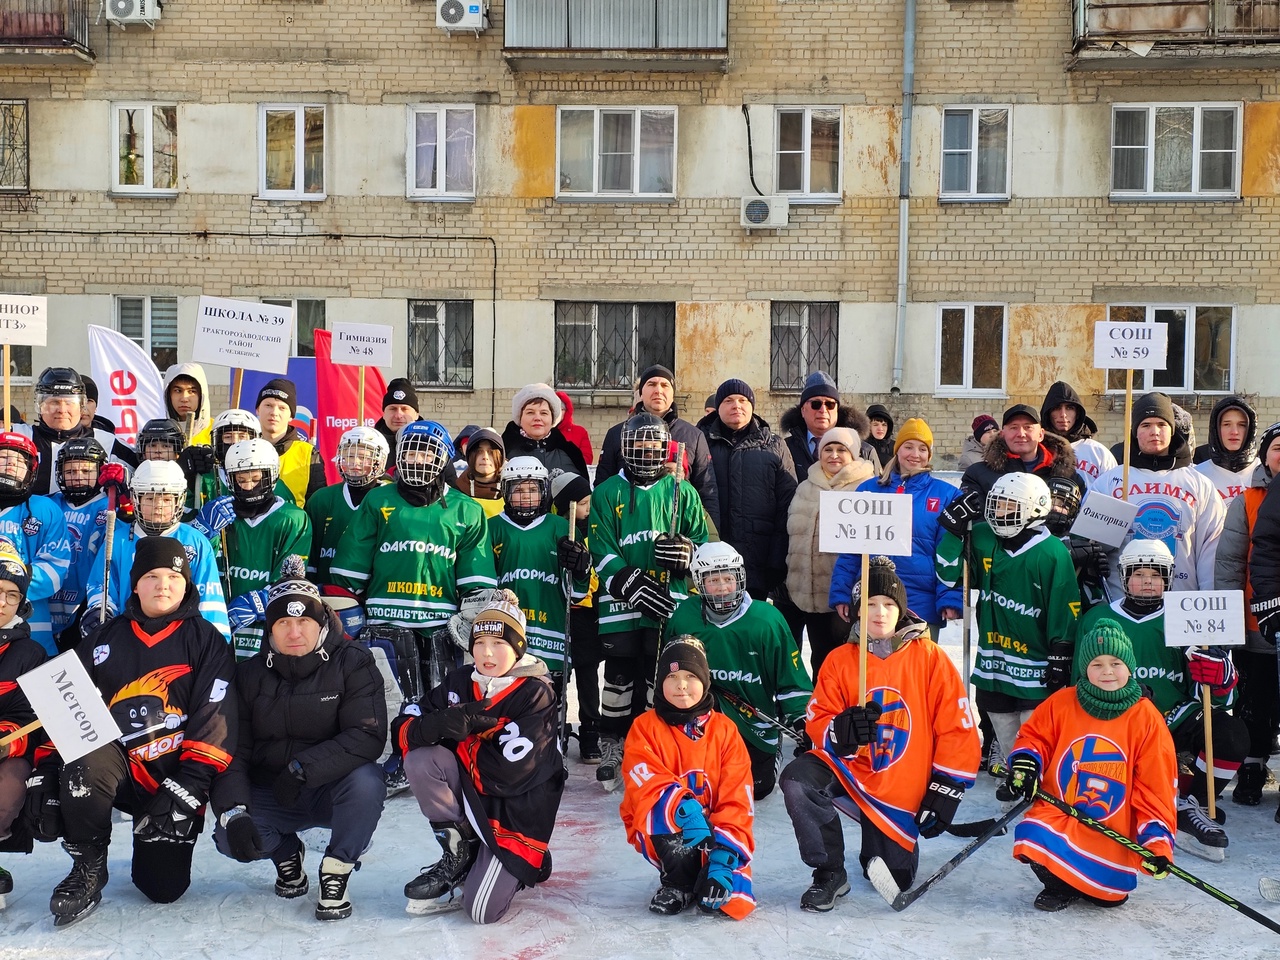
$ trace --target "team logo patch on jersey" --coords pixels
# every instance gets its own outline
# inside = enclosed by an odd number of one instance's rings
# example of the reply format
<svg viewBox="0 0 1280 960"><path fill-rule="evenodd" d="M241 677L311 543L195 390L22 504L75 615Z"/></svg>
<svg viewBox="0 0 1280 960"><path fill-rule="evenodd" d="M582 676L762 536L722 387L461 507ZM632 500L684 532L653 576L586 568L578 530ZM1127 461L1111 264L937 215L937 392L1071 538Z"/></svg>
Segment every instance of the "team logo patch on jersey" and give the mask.
<svg viewBox="0 0 1280 960"><path fill-rule="evenodd" d="M448 702L452 705L460 704L460 697L455 691L449 691L447 698Z"/></svg>
<svg viewBox="0 0 1280 960"><path fill-rule="evenodd" d="M189 564L194 564L196 557L196 551L194 546L184 544L184 552L187 558ZM180 570L180 565L174 569Z"/></svg>
<svg viewBox="0 0 1280 960"><path fill-rule="evenodd" d="M294 618L300 617L306 612L305 604L299 601L292 601L287 604L286 611L288 616Z"/></svg>
<svg viewBox="0 0 1280 960"><path fill-rule="evenodd" d="M1181 514L1176 506L1160 501L1150 501L1142 504L1132 524L1133 538L1160 540L1176 557L1176 545L1181 533Z"/></svg>
<svg viewBox="0 0 1280 960"><path fill-rule="evenodd" d="M34 517L29 517L22 522L22 529L25 535L30 536L34 536L38 534L42 527L42 521Z"/></svg>
<svg viewBox="0 0 1280 960"><path fill-rule="evenodd" d="M393 506L382 506L380 509L384 522L388 522L392 513L397 509Z"/></svg>
<svg viewBox="0 0 1280 960"><path fill-rule="evenodd" d="M1124 807L1127 798L1128 764L1126 756L1119 746L1109 739L1095 734L1090 734L1074 740L1061 756L1056 773L1056 781L1063 799L1094 819L1104 822Z"/></svg>
<svg viewBox="0 0 1280 960"><path fill-rule="evenodd" d="M228 688L229 682L225 680L216 679L211 688L209 702L214 703L223 702Z"/></svg>
<svg viewBox="0 0 1280 960"><path fill-rule="evenodd" d="M94 648L92 656L92 661L95 666L103 663L110 656L110 649L109 645L99 645Z"/></svg>
<svg viewBox="0 0 1280 960"><path fill-rule="evenodd" d="M932 497L926 498L926 508L929 513L938 513L940 509L940 498Z"/></svg>
<svg viewBox="0 0 1280 960"><path fill-rule="evenodd" d="M871 699L880 705L882 712L877 725L876 738L870 746L872 770L878 772L888 769L905 754L911 735L912 721L910 711L900 692L893 688L876 688L870 692Z"/></svg>

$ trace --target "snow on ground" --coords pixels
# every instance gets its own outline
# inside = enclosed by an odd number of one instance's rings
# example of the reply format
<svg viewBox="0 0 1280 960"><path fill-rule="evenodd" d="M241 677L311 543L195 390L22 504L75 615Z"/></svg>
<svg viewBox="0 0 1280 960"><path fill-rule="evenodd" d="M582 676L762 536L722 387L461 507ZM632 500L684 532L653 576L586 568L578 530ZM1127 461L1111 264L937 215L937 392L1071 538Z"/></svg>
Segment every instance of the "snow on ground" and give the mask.
<svg viewBox="0 0 1280 960"><path fill-rule="evenodd" d="M760 958L767 960L849 958L952 960L1106 957L1246 960L1280 955L1279 936L1173 877L1159 882L1144 878L1129 905L1110 911L1078 904L1059 914L1043 914L1030 907L1039 885L1026 867L1010 859L1011 836L994 839L903 913L895 914L856 872L857 827L845 827L853 891L828 915L800 912L797 899L809 882L779 792L761 801L757 809L755 879L759 908L742 923L689 911L677 918L656 917L646 910L658 876L625 841L617 811L620 794L605 795L571 747L571 772L552 845L556 869L550 882L518 895L510 914L500 924L479 928L459 913L413 918L404 912L403 884L437 857L437 846L409 793L389 800L381 825L349 890L356 913L347 921L320 923L313 918L315 875L320 856L311 836L306 860L313 892L306 898L283 900L273 896L271 864L242 865L216 854L207 830L197 848L191 888L176 905L152 905L129 883L127 824L117 824L103 903L91 917L67 929L54 930L47 905L50 892L68 869L70 860L58 845L38 845L34 856L0 859L13 874L16 889L0 919L0 958L98 960L186 960L246 958L374 960L614 958ZM1258 808L1239 807L1225 799L1231 845L1226 863L1213 864L1179 852L1180 866L1279 922L1280 908L1257 896L1258 877L1280 875L1280 826L1273 822L1278 796L1272 785ZM960 808L961 822L996 816L995 781L983 774ZM923 843L920 878L935 870L969 841L946 836ZM958 653L958 642L949 630L943 644Z"/></svg>

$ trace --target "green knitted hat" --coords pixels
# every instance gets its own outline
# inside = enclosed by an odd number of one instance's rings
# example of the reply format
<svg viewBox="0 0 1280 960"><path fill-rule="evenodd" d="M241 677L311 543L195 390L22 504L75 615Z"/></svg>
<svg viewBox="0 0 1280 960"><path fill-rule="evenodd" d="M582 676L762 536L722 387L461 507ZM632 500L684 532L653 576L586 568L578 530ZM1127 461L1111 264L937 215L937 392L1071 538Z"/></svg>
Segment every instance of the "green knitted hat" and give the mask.
<svg viewBox="0 0 1280 960"><path fill-rule="evenodd" d="M1124 662L1132 675L1136 670L1136 660L1131 643L1120 624L1112 619L1099 619L1095 626L1078 641L1076 648L1076 658L1080 675L1084 675L1085 670L1091 661L1100 656L1112 656Z"/></svg>

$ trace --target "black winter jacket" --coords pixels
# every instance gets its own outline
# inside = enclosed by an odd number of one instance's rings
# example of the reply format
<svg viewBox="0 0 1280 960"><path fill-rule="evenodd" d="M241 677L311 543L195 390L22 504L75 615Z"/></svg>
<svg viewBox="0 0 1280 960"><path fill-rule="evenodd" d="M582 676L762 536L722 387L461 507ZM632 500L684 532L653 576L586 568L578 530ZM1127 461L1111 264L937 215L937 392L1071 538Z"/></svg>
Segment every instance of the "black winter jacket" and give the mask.
<svg viewBox="0 0 1280 960"><path fill-rule="evenodd" d="M523 456L533 457L541 462L554 477L559 472L575 473L586 479L590 479L584 456L578 447L566 439L557 426L553 428L546 438L540 441L531 440L523 435L518 425L513 421L509 421L502 434L506 461Z"/></svg>
<svg viewBox="0 0 1280 960"><path fill-rule="evenodd" d="M1030 472L1046 480L1054 476L1074 479L1082 495L1088 487L1076 468L1077 462L1069 442L1058 435L1046 431L1041 446L1041 458L1030 471L1020 457L1011 455L1003 438L999 436L986 447L983 459L967 467L961 479L960 488L966 492L975 490L985 497L997 479L1006 473L1019 472Z"/></svg>
<svg viewBox="0 0 1280 960"><path fill-rule="evenodd" d="M711 459L706 438L699 427L679 417L677 408L674 404L661 418L667 423L672 442L685 444L689 470L688 481L698 491L703 507L716 529L720 526L721 502L715 474L711 468ZM621 472L623 467L621 456L621 437L625 421L612 427L606 432L596 473L596 484ZM636 404L631 413L643 412L643 404Z"/></svg>
<svg viewBox="0 0 1280 960"><path fill-rule="evenodd" d="M1064 381L1056 381L1050 387L1042 404L1040 413L1041 421L1046 431L1053 430L1051 412L1065 403L1075 407L1076 418L1072 428L1065 435L1066 439L1072 443L1082 439L1092 438L1097 432L1097 425L1087 414L1086 410L1076 390L1069 384Z"/></svg>
<svg viewBox="0 0 1280 960"><path fill-rule="evenodd" d="M780 421L780 429L786 432L786 443L791 456L798 483L807 478L808 469L816 460L808 446L808 430L799 405L786 410ZM837 411L836 426L854 430L862 441L859 457L871 464L876 476L882 472L883 464L876 447L868 440L870 433L870 420L863 412L842 402Z"/></svg>
<svg viewBox="0 0 1280 960"><path fill-rule="evenodd" d="M748 589L760 591L773 588L785 579L788 544L787 515L796 489L795 468L787 445L758 414L739 433L731 435L716 412L704 417L698 425L707 438L718 490L722 492L723 501L721 522L718 526L720 537L739 551L745 562Z"/></svg>
<svg viewBox="0 0 1280 960"><path fill-rule="evenodd" d="M37 667L48 658L41 645L32 639L27 622L20 622L9 629L0 629L0 737L9 735L37 718L25 694L16 682L19 676ZM10 744L10 756L31 758L37 746L48 741L47 735L42 727Z"/></svg>
<svg viewBox="0 0 1280 960"><path fill-rule="evenodd" d="M240 804L249 805L250 783L268 787L293 758L299 760L311 788L335 782L364 764L378 760L386 742L388 724L382 677L368 649L347 640L329 640L317 651L302 657L285 657L269 649L268 640L260 652L237 666L235 686L239 703L238 751L225 775L214 784L213 807L219 812ZM340 636L340 628L331 627L329 637Z"/></svg>

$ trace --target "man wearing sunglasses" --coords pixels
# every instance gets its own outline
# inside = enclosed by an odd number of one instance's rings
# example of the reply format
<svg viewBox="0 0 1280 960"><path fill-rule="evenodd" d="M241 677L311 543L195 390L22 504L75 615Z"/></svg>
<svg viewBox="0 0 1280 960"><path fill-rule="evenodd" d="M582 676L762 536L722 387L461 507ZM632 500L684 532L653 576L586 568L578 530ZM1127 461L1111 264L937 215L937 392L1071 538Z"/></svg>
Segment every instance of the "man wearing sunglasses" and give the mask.
<svg viewBox="0 0 1280 960"><path fill-rule="evenodd" d="M787 442L799 482L806 477L809 466L816 462L816 447L823 434L832 427L845 427L854 430L862 442L859 457L869 462L878 475L882 466L874 448L867 440L870 434L870 421L864 413L851 404L842 404L837 386L829 374L819 371L807 376L799 405L785 412L780 421L781 430L787 431Z"/></svg>

